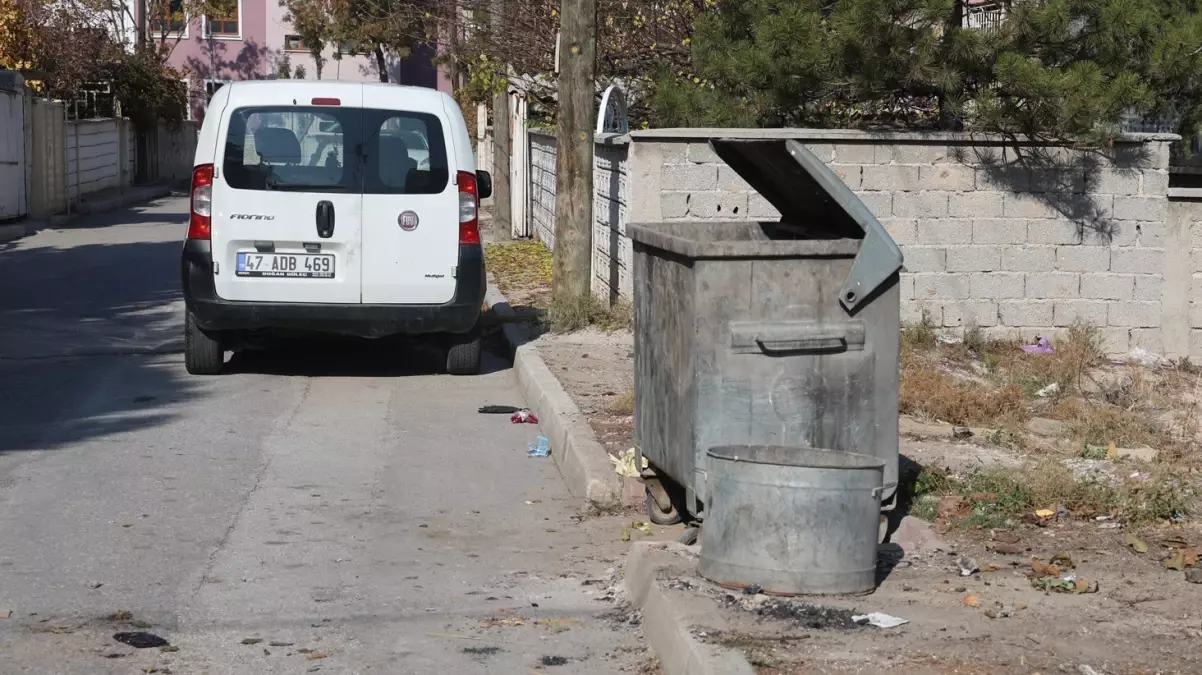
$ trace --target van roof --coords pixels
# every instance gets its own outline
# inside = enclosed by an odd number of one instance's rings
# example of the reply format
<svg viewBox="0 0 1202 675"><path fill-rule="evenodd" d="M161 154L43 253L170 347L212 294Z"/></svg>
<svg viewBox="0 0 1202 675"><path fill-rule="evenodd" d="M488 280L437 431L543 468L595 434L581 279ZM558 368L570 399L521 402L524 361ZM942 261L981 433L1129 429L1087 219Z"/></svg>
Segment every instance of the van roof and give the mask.
<svg viewBox="0 0 1202 675"><path fill-rule="evenodd" d="M277 79L275 80L247 80L232 82L228 85L231 101L236 101L242 94L260 95L266 90L286 87L292 89L303 88L311 91L315 94L327 94L337 97L337 92L356 89L360 91L373 90L399 94L403 93L408 100L419 105L441 106L446 99L450 98L448 94L431 88L387 83L370 83L330 80L305 80Z"/></svg>

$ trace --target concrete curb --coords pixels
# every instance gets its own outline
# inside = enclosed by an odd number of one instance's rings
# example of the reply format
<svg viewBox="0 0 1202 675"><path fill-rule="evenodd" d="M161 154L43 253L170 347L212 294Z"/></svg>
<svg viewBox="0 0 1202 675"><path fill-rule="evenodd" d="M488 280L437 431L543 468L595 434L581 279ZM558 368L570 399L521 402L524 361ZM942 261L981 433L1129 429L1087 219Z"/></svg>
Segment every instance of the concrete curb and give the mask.
<svg viewBox="0 0 1202 675"><path fill-rule="evenodd" d="M77 204L72 214L59 214L36 220L28 220L12 224L0 225L0 243L10 242L27 236L31 236L41 230L63 227L79 217L109 212L172 195L172 186L165 184L135 187L117 193L90 200L86 197Z"/></svg>
<svg viewBox="0 0 1202 675"><path fill-rule="evenodd" d="M666 593L657 579L661 570L676 568L690 573L696 566L696 553L684 545L673 542L636 542L632 547L626 566L624 585L631 602L643 612L642 623L646 640L658 656L666 675L754 675L755 671L743 655L735 651L701 643L692 634L691 626L700 624L713 625L715 618L708 601L693 603L683 602L679 595Z"/></svg>
<svg viewBox="0 0 1202 675"><path fill-rule="evenodd" d="M584 498L590 506L603 510L616 509L620 504L621 482L607 458L608 454L597 440L585 417L540 356L535 346L530 343L522 327L512 323L502 323L502 331L513 357L518 386L527 403L535 413L552 449L551 455L569 490L574 496ZM515 317L515 313L504 296L496 286L490 283L487 290L486 301L492 312L503 318Z"/></svg>

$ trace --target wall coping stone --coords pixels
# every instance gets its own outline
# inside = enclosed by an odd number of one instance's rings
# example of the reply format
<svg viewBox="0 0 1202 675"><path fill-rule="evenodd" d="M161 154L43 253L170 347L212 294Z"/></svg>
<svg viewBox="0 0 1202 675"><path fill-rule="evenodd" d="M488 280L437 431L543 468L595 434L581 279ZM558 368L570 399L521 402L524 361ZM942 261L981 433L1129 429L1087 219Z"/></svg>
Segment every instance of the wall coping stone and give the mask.
<svg viewBox="0 0 1202 675"><path fill-rule="evenodd" d="M662 128L632 131L630 137L632 141L663 141L719 138L772 140L781 139L791 139L817 141L852 141L880 143L955 143L971 145L1012 145L1014 140L994 134L963 132L870 131L846 129L816 129L794 128L762 129L732 128ZM1180 135L1165 133L1132 133L1114 137L1114 142L1121 143L1175 142L1182 140ZM1056 146L1060 144L1040 141L1027 141L1018 136L1020 142L1031 145Z"/></svg>

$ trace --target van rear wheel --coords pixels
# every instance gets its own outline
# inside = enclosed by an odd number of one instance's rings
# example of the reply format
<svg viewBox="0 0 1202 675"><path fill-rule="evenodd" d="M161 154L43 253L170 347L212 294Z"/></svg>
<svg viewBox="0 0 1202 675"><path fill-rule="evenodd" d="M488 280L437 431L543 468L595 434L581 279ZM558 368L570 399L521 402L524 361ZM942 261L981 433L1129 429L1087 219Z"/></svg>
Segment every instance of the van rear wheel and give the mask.
<svg viewBox="0 0 1202 675"><path fill-rule="evenodd" d="M479 374L481 368L482 350L482 336L478 325L466 334L451 334L447 336L446 372L452 375L474 375Z"/></svg>
<svg viewBox="0 0 1202 675"><path fill-rule="evenodd" d="M218 341L202 332L196 324L192 314L187 312L185 320L185 364L187 372L194 375L219 375L224 365L224 350Z"/></svg>

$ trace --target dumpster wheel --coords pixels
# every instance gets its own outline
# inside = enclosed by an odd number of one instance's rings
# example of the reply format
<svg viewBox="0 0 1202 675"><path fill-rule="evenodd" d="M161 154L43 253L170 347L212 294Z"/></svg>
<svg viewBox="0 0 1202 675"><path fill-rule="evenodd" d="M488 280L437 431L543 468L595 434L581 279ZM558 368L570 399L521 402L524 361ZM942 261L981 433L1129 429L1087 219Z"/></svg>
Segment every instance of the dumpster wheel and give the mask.
<svg viewBox="0 0 1202 675"><path fill-rule="evenodd" d="M682 515L676 507L676 501L672 499L666 487L659 478L644 477L645 489L645 505L649 520L656 525L666 526L680 524L683 520Z"/></svg>

